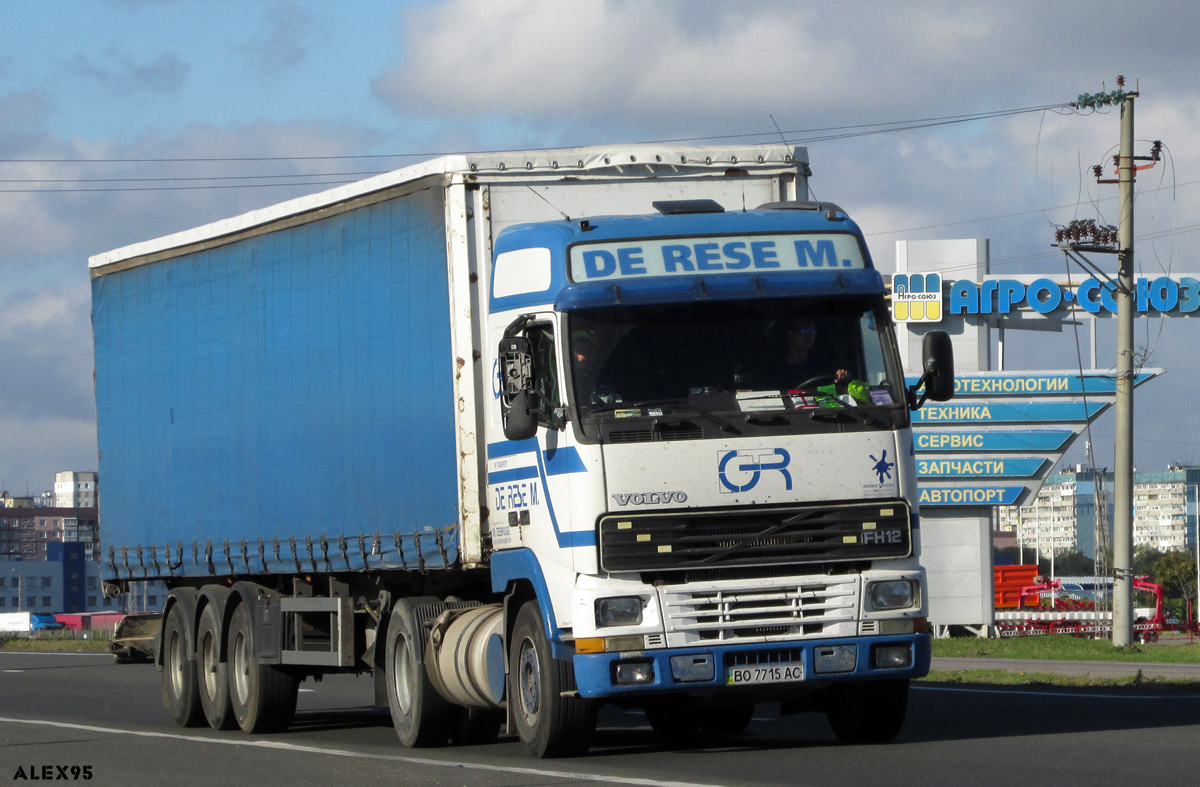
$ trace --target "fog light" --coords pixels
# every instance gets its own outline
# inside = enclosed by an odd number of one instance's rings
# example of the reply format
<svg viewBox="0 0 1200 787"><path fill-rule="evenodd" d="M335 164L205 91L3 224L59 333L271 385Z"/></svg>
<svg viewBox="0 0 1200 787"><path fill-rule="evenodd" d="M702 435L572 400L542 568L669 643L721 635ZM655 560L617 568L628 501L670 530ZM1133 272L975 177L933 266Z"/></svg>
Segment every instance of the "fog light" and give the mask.
<svg viewBox="0 0 1200 787"><path fill-rule="evenodd" d="M873 666L878 669L892 669L905 668L911 666L912 660L911 648L907 645L877 646L873 651Z"/></svg>
<svg viewBox="0 0 1200 787"><path fill-rule="evenodd" d="M639 597L598 598L595 602L595 624L597 628L637 625L642 623L643 600Z"/></svg>
<svg viewBox="0 0 1200 787"><path fill-rule="evenodd" d="M815 673L829 673L850 672L855 669L857 661L857 648L852 645L841 645L837 646L824 646L815 648L813 657Z"/></svg>
<svg viewBox="0 0 1200 787"><path fill-rule="evenodd" d="M642 685L652 683L654 678L653 664L649 662L627 662L615 662L614 676L616 685Z"/></svg>
<svg viewBox="0 0 1200 787"><path fill-rule="evenodd" d="M912 580L894 580L869 583L868 594L872 608L876 610L888 610L906 608L914 606L914 592Z"/></svg>

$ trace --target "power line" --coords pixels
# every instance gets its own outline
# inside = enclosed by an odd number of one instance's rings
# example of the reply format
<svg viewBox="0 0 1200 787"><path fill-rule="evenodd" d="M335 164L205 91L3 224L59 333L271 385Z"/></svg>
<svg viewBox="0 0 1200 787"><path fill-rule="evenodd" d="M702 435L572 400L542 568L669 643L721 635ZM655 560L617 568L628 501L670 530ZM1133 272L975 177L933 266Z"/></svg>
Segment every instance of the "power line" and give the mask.
<svg viewBox="0 0 1200 787"><path fill-rule="evenodd" d="M828 141L870 135L956 124L1036 112L1068 109L1069 105L1064 103L919 119L794 130L781 132L786 135L819 134L797 142ZM311 161L405 158L426 158L447 155L465 155L464 151L437 151L431 152L305 156L184 157L112 158L60 158L0 159L0 163L12 164L31 163L175 163ZM780 131L769 131L650 140L640 144L662 144L771 137L779 135ZM488 151L471 151L475 153L503 153L510 149L497 149Z"/></svg>
<svg viewBox="0 0 1200 787"><path fill-rule="evenodd" d="M195 176L126 178L100 178L22 179L0 179L0 183L23 183L27 184L46 183L95 183L158 182L221 181L317 177L367 177L383 174L384 170L324 173L303 173L264 175Z"/></svg>
<svg viewBox="0 0 1200 787"><path fill-rule="evenodd" d="M108 193L131 192L203 190L228 189L277 188L288 186L328 186L341 185L354 182L353 180L342 179L326 181L297 181L282 183L237 184L180 186L159 186L112 188L69 188L47 189L0 189L0 193Z"/></svg>
<svg viewBox="0 0 1200 787"><path fill-rule="evenodd" d="M932 229L1018 217L1051 211L1077 207L1077 203L1066 204L1011 213L921 226L901 229L863 233L868 237L882 235L897 234ZM1171 186L1140 190L1139 195L1155 193L1160 191L1173 190L1180 187L1199 184L1200 180L1177 183ZM1115 200L1117 196L1098 198L1098 202ZM1155 236L1144 236L1148 238Z"/></svg>

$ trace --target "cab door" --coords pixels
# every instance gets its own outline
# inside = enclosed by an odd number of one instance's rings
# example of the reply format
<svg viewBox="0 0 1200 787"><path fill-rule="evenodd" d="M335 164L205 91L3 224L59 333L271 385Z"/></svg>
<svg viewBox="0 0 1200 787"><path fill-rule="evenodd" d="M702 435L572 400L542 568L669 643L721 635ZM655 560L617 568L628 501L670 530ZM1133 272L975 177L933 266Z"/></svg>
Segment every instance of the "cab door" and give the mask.
<svg viewBox="0 0 1200 787"><path fill-rule="evenodd" d="M488 457L489 522L495 548L526 547L536 552L543 567L548 561L563 569L578 570L573 554L581 550L590 556L595 546L594 522L596 515L595 495L587 494L582 501L577 489L584 476L598 484L602 500L602 480L598 467L591 473L568 422L565 391L564 354L556 313L537 314L516 334L527 342L531 368L528 409L536 413L536 430L531 438L512 440L498 434L501 440L489 440ZM504 409L500 397L496 397L496 408ZM590 567L594 559L585 562Z"/></svg>

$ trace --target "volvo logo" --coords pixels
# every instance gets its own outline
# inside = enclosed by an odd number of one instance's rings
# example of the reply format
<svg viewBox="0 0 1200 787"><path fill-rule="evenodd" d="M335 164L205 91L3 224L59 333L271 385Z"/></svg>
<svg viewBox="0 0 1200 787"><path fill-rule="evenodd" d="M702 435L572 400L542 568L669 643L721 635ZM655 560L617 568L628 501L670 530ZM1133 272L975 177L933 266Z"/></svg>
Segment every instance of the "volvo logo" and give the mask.
<svg viewBox="0 0 1200 787"><path fill-rule="evenodd" d="M684 503L687 499L686 493L682 491L670 491L666 492L656 492L625 494L613 494L612 496L619 506L634 505L655 505L677 503Z"/></svg>

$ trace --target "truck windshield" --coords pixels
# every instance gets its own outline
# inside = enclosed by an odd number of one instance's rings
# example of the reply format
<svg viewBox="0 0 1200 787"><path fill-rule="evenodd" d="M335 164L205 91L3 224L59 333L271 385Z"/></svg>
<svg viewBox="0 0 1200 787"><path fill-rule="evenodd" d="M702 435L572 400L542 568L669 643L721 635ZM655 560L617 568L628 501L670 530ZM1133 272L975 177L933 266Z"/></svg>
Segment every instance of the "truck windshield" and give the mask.
<svg viewBox="0 0 1200 787"><path fill-rule="evenodd" d="M753 412L830 407L896 407L905 402L889 333L881 328L887 318L879 298L829 297L606 307L571 312L569 326L574 403L582 418L611 411L622 416L655 415L659 408Z"/></svg>

